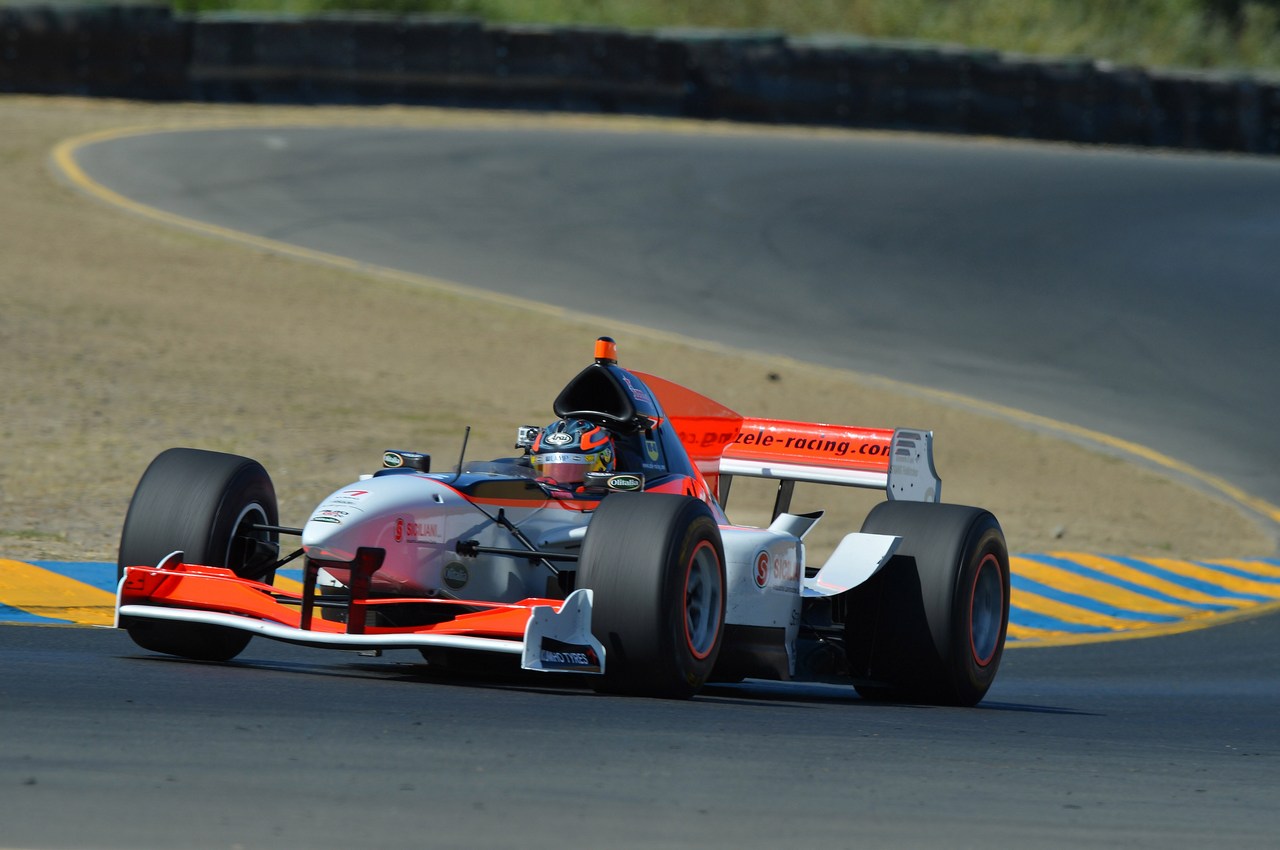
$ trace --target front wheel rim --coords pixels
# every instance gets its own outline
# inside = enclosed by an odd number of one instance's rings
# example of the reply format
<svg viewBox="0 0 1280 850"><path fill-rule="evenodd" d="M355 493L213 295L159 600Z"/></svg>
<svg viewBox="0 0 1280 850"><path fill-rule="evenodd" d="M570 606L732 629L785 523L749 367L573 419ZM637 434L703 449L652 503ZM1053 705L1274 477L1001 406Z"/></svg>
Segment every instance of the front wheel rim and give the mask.
<svg viewBox="0 0 1280 850"><path fill-rule="evenodd" d="M253 526L270 525L270 520L264 507L256 501L243 507L234 525L231 537L227 542L227 547L223 565L239 573L249 566L250 556L249 540L254 540L264 543L272 543L271 533Z"/></svg>

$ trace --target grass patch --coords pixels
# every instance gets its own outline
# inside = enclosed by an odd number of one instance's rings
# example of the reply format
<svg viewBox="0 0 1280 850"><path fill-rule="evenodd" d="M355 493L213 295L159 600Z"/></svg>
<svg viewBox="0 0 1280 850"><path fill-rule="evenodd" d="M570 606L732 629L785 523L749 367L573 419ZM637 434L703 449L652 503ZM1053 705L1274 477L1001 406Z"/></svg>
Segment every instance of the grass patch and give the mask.
<svg viewBox="0 0 1280 850"><path fill-rule="evenodd" d="M547 23L641 28L684 27L772 30L797 35L834 33L881 39L913 39L1035 55L1091 57L1132 64L1209 69L1280 70L1280 0L1023 0L174 0L173 8L186 12L243 10L303 14L344 11L460 15L501 23Z"/></svg>

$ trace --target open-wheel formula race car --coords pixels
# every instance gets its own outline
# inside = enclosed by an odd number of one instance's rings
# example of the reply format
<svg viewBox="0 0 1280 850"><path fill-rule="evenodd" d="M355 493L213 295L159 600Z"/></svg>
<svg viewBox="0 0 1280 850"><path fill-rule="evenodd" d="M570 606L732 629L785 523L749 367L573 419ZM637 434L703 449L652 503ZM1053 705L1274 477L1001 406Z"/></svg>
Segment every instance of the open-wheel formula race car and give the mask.
<svg viewBox="0 0 1280 850"><path fill-rule="evenodd" d="M600 338L593 362L569 381L554 402L555 424L517 430L522 455L432 473L428 454L389 450L379 470L333 492L314 509L302 529L280 526L273 483L261 464L243 457L188 448L172 448L155 458L137 485L121 534L117 623L144 649L196 659L226 661L238 655L255 635L307 646L366 651L417 649L431 662L515 656L526 670L586 674L598 691L690 698L706 683L751 678L849 681L868 699L975 705L987 693L1001 660L1009 613L1010 568L1002 529L987 510L940 503L930 431L864 428L744 417L678 384L620 367L613 340ZM870 511L859 531L845 535L820 569L806 564L804 539L823 514L788 512L795 482L879 488L889 497ZM732 524L724 513L733 480L741 475L778 480L772 523L765 528ZM301 558L303 581L300 593L273 586L276 569ZM280 535L300 535L301 548L281 559Z"/></svg>

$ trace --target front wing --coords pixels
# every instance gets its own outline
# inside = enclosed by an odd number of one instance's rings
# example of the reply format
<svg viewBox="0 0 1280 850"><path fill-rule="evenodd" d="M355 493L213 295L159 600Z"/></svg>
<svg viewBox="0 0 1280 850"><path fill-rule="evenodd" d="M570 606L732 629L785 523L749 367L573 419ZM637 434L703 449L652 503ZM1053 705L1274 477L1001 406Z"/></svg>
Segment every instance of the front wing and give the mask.
<svg viewBox="0 0 1280 850"><path fill-rule="evenodd" d="M592 590L576 590L564 600L526 599L512 604L435 599L362 599L353 592L345 624L312 616L315 587L314 570L308 570L302 594L284 591L260 582L241 578L228 569L181 563L181 553L174 553L155 567L127 567L117 589L115 626L126 627L131 620L145 619L223 627L302 646L362 651L398 649L445 648L520 655L523 669L552 672L604 673L605 649L591 634ZM460 612L443 622L404 628L366 625L366 613L379 607L407 603L453 606Z"/></svg>

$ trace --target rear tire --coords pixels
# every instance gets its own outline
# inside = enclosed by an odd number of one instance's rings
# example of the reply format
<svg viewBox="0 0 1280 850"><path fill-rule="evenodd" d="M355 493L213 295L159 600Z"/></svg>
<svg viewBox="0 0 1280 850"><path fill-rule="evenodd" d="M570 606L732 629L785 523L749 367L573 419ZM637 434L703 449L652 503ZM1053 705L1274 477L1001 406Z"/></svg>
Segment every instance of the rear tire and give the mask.
<svg viewBox="0 0 1280 850"><path fill-rule="evenodd" d="M845 633L846 653L858 693L868 699L971 706L982 700L995 678L1003 652L1009 616L1010 575L1007 549L1002 531L993 514L974 507L909 502L885 502L874 508L863 524L863 532L898 535L903 538L891 561L866 583L849 592Z"/></svg>
<svg viewBox="0 0 1280 850"><path fill-rule="evenodd" d="M601 502L591 520L579 560L576 587L593 589L592 631L605 648L605 675L594 682L599 690L685 700L698 692L715 666L723 637L726 590L723 545L716 521L705 503L690 497L664 494L612 493Z"/></svg>
<svg viewBox="0 0 1280 850"><path fill-rule="evenodd" d="M255 461L234 455L186 448L174 448L159 454L144 473L134 493L122 532L118 562L118 578L127 566L153 566L174 551L184 552L184 562L232 569L237 575L270 583L274 576L272 549L278 550L276 533L252 529L253 525L278 525L278 510L274 487L264 468ZM145 649L199 660L225 661L235 657L247 646L251 636L243 631L212 626L135 618L123 624L134 641Z"/></svg>

